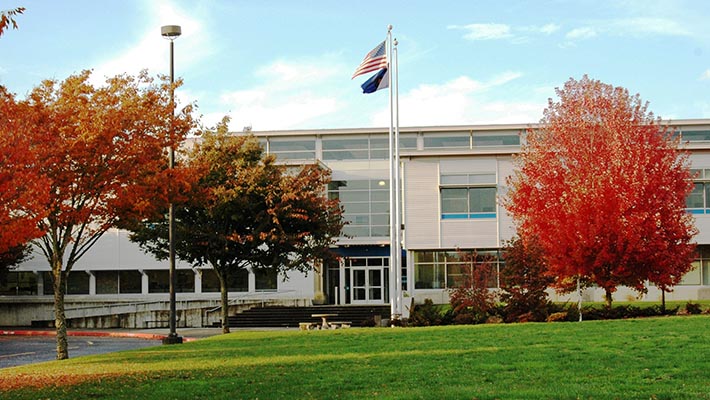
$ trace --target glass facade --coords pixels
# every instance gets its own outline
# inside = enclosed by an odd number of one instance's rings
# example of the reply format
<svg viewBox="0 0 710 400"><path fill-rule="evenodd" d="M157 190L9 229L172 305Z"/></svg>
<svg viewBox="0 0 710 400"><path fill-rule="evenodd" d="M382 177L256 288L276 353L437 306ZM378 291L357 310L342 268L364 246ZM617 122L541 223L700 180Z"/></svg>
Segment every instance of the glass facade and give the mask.
<svg viewBox="0 0 710 400"><path fill-rule="evenodd" d="M466 148L470 148L470 134L467 132L453 132L449 133L424 133L423 144L424 149L445 149Z"/></svg>
<svg viewBox="0 0 710 400"><path fill-rule="evenodd" d="M485 219L496 218L496 202L497 188L489 184L495 185L496 178L494 174L451 174L449 175L442 175L440 179L441 215L441 219Z"/></svg>
<svg viewBox="0 0 710 400"><path fill-rule="evenodd" d="M240 269L231 273L228 276L227 288L228 292L248 292L248 282L249 272L245 269ZM203 293L220 292L220 283L216 272L212 269L204 269L200 270L202 282L201 287Z"/></svg>
<svg viewBox="0 0 710 400"><path fill-rule="evenodd" d="M389 182L385 179L378 180L344 180L332 181L328 186L328 195L330 199L338 199L343 207L344 211L344 219L348 222L343 228L343 235L355 237L385 237L389 235Z"/></svg>
<svg viewBox="0 0 710 400"><path fill-rule="evenodd" d="M460 286L465 280L465 274L475 268L479 268L483 265L487 265L492 269L489 284L490 289L499 287L498 275L502 264L499 250L462 250L460 251L413 251L415 289L448 289Z"/></svg>
<svg viewBox="0 0 710 400"><path fill-rule="evenodd" d="M315 160L316 156L316 142L315 138L274 138L269 140L269 153L276 155L278 159L299 160Z"/></svg>

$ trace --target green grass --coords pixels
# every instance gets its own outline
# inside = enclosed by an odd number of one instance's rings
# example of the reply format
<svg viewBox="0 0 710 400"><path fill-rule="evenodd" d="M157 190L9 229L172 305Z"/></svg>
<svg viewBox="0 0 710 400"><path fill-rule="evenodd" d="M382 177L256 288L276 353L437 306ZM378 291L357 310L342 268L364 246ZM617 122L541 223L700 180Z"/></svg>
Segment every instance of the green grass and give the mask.
<svg viewBox="0 0 710 400"><path fill-rule="evenodd" d="M67 399L90 398L125 399L279 399L334 399L390 398L411 399L710 399L710 316L693 316L575 323L555 323L404 328L356 329L332 331L239 332L184 344L65 360L1 370L0 385L19 380L28 383L61 378L63 385L0 391L1 399Z"/></svg>

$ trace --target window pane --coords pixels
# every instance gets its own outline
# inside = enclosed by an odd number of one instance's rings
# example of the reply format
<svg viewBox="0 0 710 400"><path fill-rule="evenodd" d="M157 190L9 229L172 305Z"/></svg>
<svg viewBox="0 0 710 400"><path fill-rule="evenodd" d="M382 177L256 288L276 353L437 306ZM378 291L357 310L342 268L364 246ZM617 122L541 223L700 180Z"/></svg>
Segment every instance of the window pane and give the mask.
<svg viewBox="0 0 710 400"><path fill-rule="evenodd" d="M268 268L270 269L255 269L254 273L256 281L256 291L273 291L277 290L277 273L275 269Z"/></svg>
<svg viewBox="0 0 710 400"><path fill-rule="evenodd" d="M424 148L469 148L469 138L468 133L464 135L438 136L424 136Z"/></svg>
<svg viewBox="0 0 710 400"><path fill-rule="evenodd" d="M131 270L119 271L119 292L123 294L135 294L142 293L142 275L140 271Z"/></svg>
<svg viewBox="0 0 710 400"><path fill-rule="evenodd" d="M517 135L496 135L476 136L474 133L473 140L473 146L505 146L520 145L520 137Z"/></svg>
<svg viewBox="0 0 710 400"><path fill-rule="evenodd" d="M470 212L474 213L479 212L495 212L496 210L495 198L496 192L496 188L470 188L469 190Z"/></svg>
<svg viewBox="0 0 710 400"><path fill-rule="evenodd" d="M682 281L681 279L680 285L701 285L701 274L700 261L697 260L692 263L693 269L683 276Z"/></svg>
<svg viewBox="0 0 710 400"><path fill-rule="evenodd" d="M28 272L8 271L3 280L0 280L0 295L8 295L12 296L17 295L36 295L38 286L38 277L32 272ZM49 289L50 287L50 294L53 293L50 280Z"/></svg>
<svg viewBox="0 0 710 400"><path fill-rule="evenodd" d="M442 175L440 179L441 184L468 184L468 179L469 179L467 174L460 174L456 175Z"/></svg>
<svg viewBox="0 0 710 400"><path fill-rule="evenodd" d="M682 130L682 141L710 141L710 130L688 131Z"/></svg>
<svg viewBox="0 0 710 400"><path fill-rule="evenodd" d="M282 140L272 139L270 143L270 151L273 153L279 152L300 151L302 152L307 151L315 151L315 139L287 140Z"/></svg>
<svg viewBox="0 0 710 400"><path fill-rule="evenodd" d="M704 202L703 198L704 194L704 183L695 183L694 187L692 191L688 196L686 200L686 204L687 208L704 208Z"/></svg>
<svg viewBox="0 0 710 400"><path fill-rule="evenodd" d="M145 272L148 276L149 282L149 293L169 293L169 270L149 270Z"/></svg>
<svg viewBox="0 0 710 400"><path fill-rule="evenodd" d="M467 213L468 211L467 189L463 188L441 188L442 209L442 213Z"/></svg>
<svg viewBox="0 0 710 400"><path fill-rule="evenodd" d="M444 288L444 268L443 268L437 264L415 264L414 268L415 278L415 289L435 289Z"/></svg>
<svg viewBox="0 0 710 400"><path fill-rule="evenodd" d="M176 270L176 293L193 293L195 290L195 275L193 270L189 269L190 270Z"/></svg>
<svg viewBox="0 0 710 400"><path fill-rule="evenodd" d="M416 134L412 135L407 135L407 136L400 134L399 142L400 150L406 149L407 150L416 150L417 148L417 139Z"/></svg>
<svg viewBox="0 0 710 400"><path fill-rule="evenodd" d="M67 294L89 294L89 281L90 277L86 272L82 271L74 271L69 273L67 280Z"/></svg>
<svg viewBox="0 0 710 400"><path fill-rule="evenodd" d="M96 294L118 294L118 271L97 271L94 272L96 284Z"/></svg>

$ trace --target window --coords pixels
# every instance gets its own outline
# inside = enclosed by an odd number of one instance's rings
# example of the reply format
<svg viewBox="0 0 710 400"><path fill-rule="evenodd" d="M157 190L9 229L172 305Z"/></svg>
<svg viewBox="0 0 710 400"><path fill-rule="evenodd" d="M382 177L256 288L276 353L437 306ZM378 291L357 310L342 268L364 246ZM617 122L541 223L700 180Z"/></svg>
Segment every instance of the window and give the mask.
<svg viewBox="0 0 710 400"><path fill-rule="evenodd" d="M149 293L169 293L169 270L148 270L147 273L149 280ZM194 278L194 273L191 269L175 270L176 276L175 289L176 293L191 293L195 291Z"/></svg>
<svg viewBox="0 0 710 400"><path fill-rule="evenodd" d="M276 155L280 159L311 160L315 160L315 151L316 143L315 138L300 138L296 139L286 138L273 138L269 140L269 153Z"/></svg>
<svg viewBox="0 0 710 400"><path fill-rule="evenodd" d="M479 268L483 265L488 265L493 269L488 286L492 288L499 287L498 278L502 262L499 251L495 250L464 250L460 251L413 251L414 261L414 276L416 289L436 289L453 288L459 286L465 282L466 274L472 268Z"/></svg>
<svg viewBox="0 0 710 400"><path fill-rule="evenodd" d="M449 133L429 133L424 135L424 149L435 149L458 148L470 148L470 136L468 132L451 132Z"/></svg>
<svg viewBox="0 0 710 400"><path fill-rule="evenodd" d="M344 219L348 222L343 228L343 234L355 237L384 237L389 236L389 181L385 179L379 180L360 180L332 181L328 186L328 195L330 199L339 199L344 209Z"/></svg>
<svg viewBox="0 0 710 400"><path fill-rule="evenodd" d="M256 291L277 291L277 283L278 275L276 269L272 268L263 268L254 270L256 287Z"/></svg>
<svg viewBox="0 0 710 400"><path fill-rule="evenodd" d="M696 181L693 189L686 199L686 209L692 214L710 214L710 169L695 169L691 171Z"/></svg>
<svg viewBox="0 0 710 400"><path fill-rule="evenodd" d="M704 245L706 246L700 245L697 249L697 257L695 261L693 261L693 268L685 275L683 277L679 285L697 285L710 286L710 246Z"/></svg>
<svg viewBox="0 0 710 400"><path fill-rule="evenodd" d="M520 146L520 136L517 134L484 135L478 135L474 134L472 138L474 148L475 147L498 146Z"/></svg>
<svg viewBox="0 0 710 400"><path fill-rule="evenodd" d="M440 180L441 184L440 195L441 193L441 219L485 219L496 218L496 200L497 188L489 184L495 184L495 174L452 174L450 175L442 175Z"/></svg>
<svg viewBox="0 0 710 400"><path fill-rule="evenodd" d="M118 271L96 271L94 273L96 284L96 294L118 294Z"/></svg>
<svg viewBox="0 0 710 400"><path fill-rule="evenodd" d="M322 139L323 155L323 160L365 160L369 159L369 138L331 138L325 137ZM385 138L385 149L387 149Z"/></svg>
<svg viewBox="0 0 710 400"><path fill-rule="evenodd" d="M38 295L38 279L36 274L32 272L9 271L0 281L0 295Z"/></svg>
<svg viewBox="0 0 710 400"><path fill-rule="evenodd" d="M689 131L683 130L681 133L681 138L683 142L688 141L692 142L703 141L710 141L710 130L705 130Z"/></svg>
<svg viewBox="0 0 710 400"><path fill-rule="evenodd" d="M240 269L230 273L228 278L227 287L228 292L248 292L248 282L249 272L245 269ZM202 292L206 293L211 292L220 292L220 284L219 279L216 273L213 269L201 269L202 279Z"/></svg>
<svg viewBox="0 0 710 400"><path fill-rule="evenodd" d="M142 293L142 272L135 270L124 270L119 272L119 293L124 294L138 294Z"/></svg>

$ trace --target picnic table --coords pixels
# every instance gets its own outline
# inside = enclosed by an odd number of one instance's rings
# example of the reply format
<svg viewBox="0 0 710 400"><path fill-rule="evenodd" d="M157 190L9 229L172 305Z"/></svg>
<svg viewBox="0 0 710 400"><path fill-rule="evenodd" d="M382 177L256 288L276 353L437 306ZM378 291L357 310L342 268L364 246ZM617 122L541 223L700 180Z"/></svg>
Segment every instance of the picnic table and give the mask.
<svg viewBox="0 0 710 400"><path fill-rule="evenodd" d="M330 326L327 320L330 317L335 317L338 315L336 314L312 314L311 317L316 318L321 318L322 322L321 329L330 329Z"/></svg>

